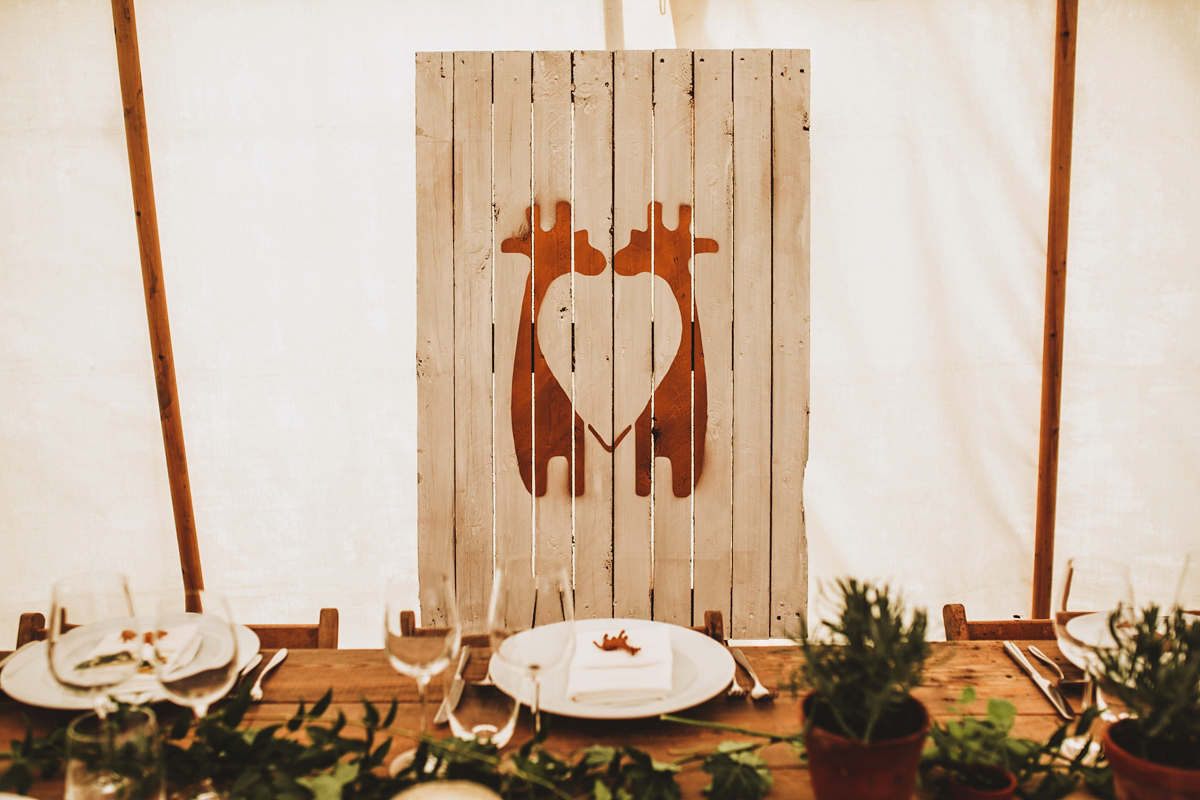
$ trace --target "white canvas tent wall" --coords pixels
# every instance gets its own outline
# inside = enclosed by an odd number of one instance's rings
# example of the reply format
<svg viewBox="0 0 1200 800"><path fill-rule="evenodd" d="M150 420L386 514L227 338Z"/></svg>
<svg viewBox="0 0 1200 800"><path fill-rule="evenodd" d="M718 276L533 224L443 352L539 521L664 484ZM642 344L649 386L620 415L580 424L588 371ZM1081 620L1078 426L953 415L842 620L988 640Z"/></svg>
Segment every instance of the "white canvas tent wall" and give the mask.
<svg viewBox="0 0 1200 800"><path fill-rule="evenodd" d="M415 494L413 53L419 50L603 49L609 1L251 3L159 0L138 4L138 24L164 267L197 527L208 586L232 593L245 620L310 621L324 604L341 608L343 646L376 646L384 577L407 576L415 584ZM1028 614L1036 473L1054 16L1051 0L675 1L665 28L653 0L622 0L626 47L806 48L812 50L812 435L805 499L813 583L845 573L891 578L922 606L962 600L976 617ZM11 642L18 612L44 608L53 577L98 566L124 568L142 594L180 581L148 346L109 6L100 0L0 1L0 543L0 643ZM1161 552L1165 566L1196 542L1200 349L1200 5L1162 0L1080 0L1057 551Z"/></svg>

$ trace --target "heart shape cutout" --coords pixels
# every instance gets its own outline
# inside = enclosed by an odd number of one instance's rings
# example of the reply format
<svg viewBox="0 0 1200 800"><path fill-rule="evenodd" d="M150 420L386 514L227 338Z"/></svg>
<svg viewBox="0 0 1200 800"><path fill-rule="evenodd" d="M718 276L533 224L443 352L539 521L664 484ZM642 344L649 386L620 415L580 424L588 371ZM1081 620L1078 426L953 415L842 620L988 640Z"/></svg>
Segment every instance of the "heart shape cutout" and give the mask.
<svg viewBox="0 0 1200 800"><path fill-rule="evenodd" d="M683 320L669 284L662 277L645 272L630 276L614 275L609 268L597 275L568 274L557 277L546 290L537 319L537 340L551 372L570 397L573 355L576 385L575 410L586 425L591 425L607 447L613 448L613 438L632 426L665 376L678 351L682 338ZM645 371L612 370L612 358L645 364L648 371L652 343L654 371L652 385ZM587 390L591 387L607 386L612 375L613 395ZM576 322L573 354L571 323ZM572 276L574 280L574 316L572 312ZM597 330L597 326L611 326L609 330Z"/></svg>

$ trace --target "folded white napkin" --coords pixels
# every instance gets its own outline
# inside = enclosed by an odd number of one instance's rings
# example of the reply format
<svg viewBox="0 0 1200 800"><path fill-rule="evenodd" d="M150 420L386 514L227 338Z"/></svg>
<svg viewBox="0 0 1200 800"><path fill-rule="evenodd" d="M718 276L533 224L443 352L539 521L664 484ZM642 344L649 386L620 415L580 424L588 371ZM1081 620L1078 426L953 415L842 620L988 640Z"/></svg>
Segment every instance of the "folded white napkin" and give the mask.
<svg viewBox="0 0 1200 800"><path fill-rule="evenodd" d="M145 636L140 632L131 639L126 631L113 631L101 638L88 652L88 660L127 651L142 664L137 673L123 681L114 689L114 693L127 702L145 702L162 693L159 681L152 667L155 646L145 641ZM196 624L174 626L158 637L157 647L158 653L165 661L167 675L183 669L195 659L203 640Z"/></svg>
<svg viewBox="0 0 1200 800"><path fill-rule="evenodd" d="M627 705L664 699L670 695L672 688L672 649L669 634L660 626L639 627L636 622L616 621L611 627L577 632L574 652L568 673L567 696L572 702ZM634 655L623 649L603 650L595 643L602 642L605 634L612 638L618 636L624 629L629 646L639 649Z"/></svg>
<svg viewBox="0 0 1200 800"><path fill-rule="evenodd" d="M160 632L153 646L158 658L164 661L163 674L169 677L187 667L195 658L202 643L202 637L198 635L198 624L185 624L175 626Z"/></svg>

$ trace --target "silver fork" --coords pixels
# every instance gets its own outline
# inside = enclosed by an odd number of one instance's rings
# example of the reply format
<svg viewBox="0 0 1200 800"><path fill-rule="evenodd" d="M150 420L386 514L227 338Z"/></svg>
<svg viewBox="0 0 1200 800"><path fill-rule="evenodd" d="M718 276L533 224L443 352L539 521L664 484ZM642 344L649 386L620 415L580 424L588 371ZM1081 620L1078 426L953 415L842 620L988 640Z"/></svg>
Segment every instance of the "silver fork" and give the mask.
<svg viewBox="0 0 1200 800"><path fill-rule="evenodd" d="M769 689L762 683L748 660L739 648L735 647L727 647L734 658L742 667L752 679L754 684L749 692L751 699L756 701L773 699L775 695L774 691Z"/></svg>
<svg viewBox="0 0 1200 800"><path fill-rule="evenodd" d="M749 690L738 681L737 670L735 665L734 674L730 685L727 689L726 694L728 698L740 698L744 697L748 694ZM733 654L727 640L721 643Z"/></svg>

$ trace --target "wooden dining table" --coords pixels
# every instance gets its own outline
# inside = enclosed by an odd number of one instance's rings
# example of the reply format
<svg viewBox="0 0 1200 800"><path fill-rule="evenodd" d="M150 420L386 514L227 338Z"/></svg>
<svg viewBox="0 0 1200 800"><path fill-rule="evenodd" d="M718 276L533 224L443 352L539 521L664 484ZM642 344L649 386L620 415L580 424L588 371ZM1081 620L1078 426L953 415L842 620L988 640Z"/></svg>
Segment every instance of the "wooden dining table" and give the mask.
<svg viewBox="0 0 1200 800"><path fill-rule="evenodd" d="M299 701L315 702L329 689L333 690L332 714L341 708L352 722L361 718L363 699L383 708L397 698L400 708L393 728L407 732L420 730L420 709L414 681L395 672L381 649L316 650L294 650L265 683L265 698L251 707L244 724L258 728L293 715ZM1010 700L1018 710L1014 734L1042 740L1048 737L1061 723L1052 706L996 642L935 643L922 685L915 693L936 719L955 715L952 707L967 685L975 688L978 698L968 710L983 715L989 697ZM632 745L664 761L698 749L712 750L722 740L750 741L752 737L657 719L595 720L552 716L548 747L564 755L594 743ZM769 733L790 734L800 729L799 699L785 690L772 700L731 699L722 694L676 715ZM66 724L76 713L31 707L0 694L0 743L23 737L26 717L40 734ZM769 797L807 799L813 797L807 770L787 744L775 744L763 751L775 780ZM774 687L784 680L800 657L793 646L750 646L742 648L766 685ZM710 777L693 761L677 776L685 798L699 798ZM63 795L62 776L38 780L29 792L32 797L59 800ZM1067 671L1079 672L1062 657L1052 640L1035 643ZM516 747L533 734L525 709L510 748ZM430 717L441 697L441 682L435 679L429 690ZM487 660L472 658L467 677L481 677ZM1092 796L1080 787L1070 797L1081 798ZM432 731L438 736L451 735L444 725ZM1078 695L1071 702L1078 708ZM170 705L160 713L170 714Z"/></svg>

